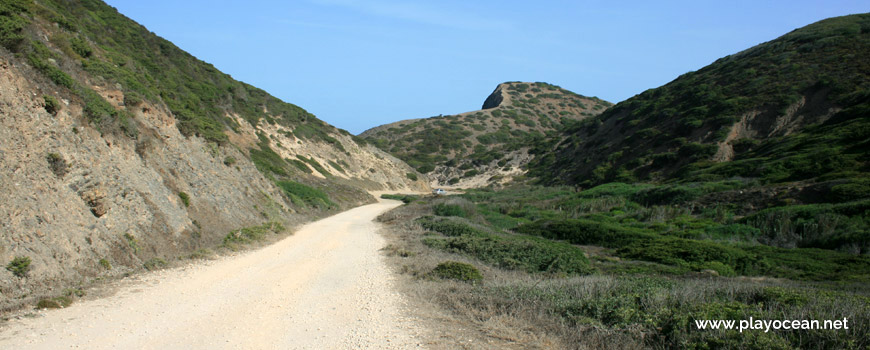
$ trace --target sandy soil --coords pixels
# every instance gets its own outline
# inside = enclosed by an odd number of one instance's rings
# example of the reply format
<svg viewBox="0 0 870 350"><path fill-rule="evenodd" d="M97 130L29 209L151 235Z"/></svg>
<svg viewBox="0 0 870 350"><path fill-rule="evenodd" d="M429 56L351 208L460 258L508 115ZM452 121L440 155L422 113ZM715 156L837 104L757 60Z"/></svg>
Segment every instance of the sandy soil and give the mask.
<svg viewBox="0 0 870 350"><path fill-rule="evenodd" d="M387 268L379 250L386 243L377 233L378 225L372 221L376 216L400 204L397 200L383 202L356 208L304 226L292 236L268 247L234 256L141 276L139 282L129 284L111 297L77 303L65 309L40 312L37 317L14 319L0 329L0 349L293 349L403 349L419 347L418 337L422 330L417 321L406 316L404 298L395 290L395 276Z"/></svg>

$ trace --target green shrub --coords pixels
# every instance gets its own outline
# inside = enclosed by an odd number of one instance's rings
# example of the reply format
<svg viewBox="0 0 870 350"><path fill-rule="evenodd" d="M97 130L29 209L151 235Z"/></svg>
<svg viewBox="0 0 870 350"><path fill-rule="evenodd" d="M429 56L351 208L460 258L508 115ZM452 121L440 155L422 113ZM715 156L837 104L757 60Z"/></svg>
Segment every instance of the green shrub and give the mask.
<svg viewBox="0 0 870 350"><path fill-rule="evenodd" d="M846 201L870 198L870 178L857 178L851 180L849 183L836 185L831 188L831 195L834 200L842 201Z"/></svg>
<svg viewBox="0 0 870 350"><path fill-rule="evenodd" d="M226 246L234 244L245 244L263 240L268 233L279 233L285 229L281 223L277 222L268 222L262 225L247 227L232 231L225 236L222 243Z"/></svg>
<svg viewBox="0 0 870 350"><path fill-rule="evenodd" d="M231 156L226 156L223 162L223 163L228 166L231 166L236 163L236 159L235 158Z"/></svg>
<svg viewBox="0 0 870 350"><path fill-rule="evenodd" d="M579 274L587 274L592 271L588 261L581 249L567 244L538 239L519 237L506 237L484 234L482 235L464 235L451 237L438 242L429 242L428 244L436 243L433 247L452 252L465 254L481 260L507 269L520 270L532 273L539 272Z"/></svg>
<svg viewBox="0 0 870 350"><path fill-rule="evenodd" d="M185 207L189 207L190 205L190 198L188 194L184 192L179 192L178 195Z"/></svg>
<svg viewBox="0 0 870 350"><path fill-rule="evenodd" d="M338 207L335 203L331 201L328 195L324 191L299 183L291 181L280 181L275 183L283 190L285 194L289 196L293 202L302 205L312 205L318 208L324 208L328 209Z"/></svg>
<svg viewBox="0 0 870 350"><path fill-rule="evenodd" d="M418 179L418 178L417 174L408 172L410 173L405 174L407 175L406 176L409 180L413 181L417 181Z"/></svg>
<svg viewBox="0 0 870 350"><path fill-rule="evenodd" d="M646 205L678 204L693 200L705 193L700 188L677 185L668 185L666 186L661 186L645 189L638 192L631 199Z"/></svg>
<svg viewBox="0 0 870 350"><path fill-rule="evenodd" d="M103 267L104 269L108 270L112 269L112 265L111 264L107 259L103 258L102 257L99 261L99 265Z"/></svg>
<svg viewBox="0 0 870 350"><path fill-rule="evenodd" d="M597 245L612 248L622 247L635 242L655 239L660 236L646 230L605 223L584 219L549 220L545 219L522 225L517 227L516 231L523 233L556 240L565 240L574 244L587 245Z"/></svg>
<svg viewBox="0 0 870 350"><path fill-rule="evenodd" d="M73 37L70 41L70 46L74 52L83 58L88 58L92 55L93 51L89 44L86 41L79 37Z"/></svg>
<svg viewBox="0 0 870 350"><path fill-rule="evenodd" d="M467 224L449 219L439 219L429 216L425 216L415 220L425 229L438 232L446 236L478 235L482 235L483 232Z"/></svg>
<svg viewBox="0 0 870 350"><path fill-rule="evenodd" d="M431 272L431 274L436 277L446 279L451 279L474 283L481 281L483 277L479 270L473 265L465 263L453 261L448 261L438 264Z"/></svg>
<svg viewBox="0 0 870 350"><path fill-rule="evenodd" d="M396 194L382 194L380 197L384 199L400 200L401 201L405 204L407 204L419 199L418 195Z"/></svg>
<svg viewBox="0 0 870 350"><path fill-rule="evenodd" d="M143 97L138 93L134 91L130 91L124 94L124 105L127 107L135 107L141 105L144 101Z"/></svg>
<svg viewBox="0 0 870 350"><path fill-rule="evenodd" d="M59 297L48 299L42 299L37 303L36 308L39 309L55 309L64 308L70 306L73 302L71 298L63 296Z"/></svg>
<svg viewBox="0 0 870 350"><path fill-rule="evenodd" d="M462 206L453 204L439 203L434 206L434 214L438 216L447 216L468 217L468 213Z"/></svg>
<svg viewBox="0 0 870 350"><path fill-rule="evenodd" d="M147 270L151 271L165 268L168 264L164 259L155 257L147 261L143 264L143 267Z"/></svg>
<svg viewBox="0 0 870 350"><path fill-rule="evenodd" d="M53 115L56 115L59 110L60 105L58 101L53 97L48 95L44 95L43 97L44 103L43 105L45 110L49 113Z"/></svg>
<svg viewBox="0 0 870 350"><path fill-rule="evenodd" d="M417 172L424 174L428 173L434 170L434 165L429 164L425 164L416 168Z"/></svg>
<svg viewBox="0 0 870 350"><path fill-rule="evenodd" d="M11 272L18 277L26 277L31 268L31 259L26 256L16 256L11 262L7 264L6 269Z"/></svg>

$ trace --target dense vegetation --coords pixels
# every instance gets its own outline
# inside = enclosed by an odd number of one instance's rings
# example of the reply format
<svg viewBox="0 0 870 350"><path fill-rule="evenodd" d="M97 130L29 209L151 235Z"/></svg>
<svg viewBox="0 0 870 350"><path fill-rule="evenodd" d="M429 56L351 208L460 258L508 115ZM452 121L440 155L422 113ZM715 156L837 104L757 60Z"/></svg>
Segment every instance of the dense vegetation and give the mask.
<svg viewBox="0 0 870 350"><path fill-rule="evenodd" d="M235 80L206 63L199 60L120 14L113 8L98 0L70 1L40 1L13 0L0 3L0 43L9 50L23 54L32 66L58 85L67 88L84 101L89 117L98 125L106 119L118 119L124 123L123 111L116 111L88 87L79 83L73 77L79 76L78 66L90 76L102 80L97 83L121 86L127 106L136 106L144 100L165 104L178 120L177 127L184 135L197 135L214 142L223 143L227 140L224 130L238 125L226 115L235 113L254 125L261 122L278 123L297 130L300 137L329 142L334 129L299 107L282 101L257 88ZM35 34L34 26L54 25L59 27L52 30L48 48ZM48 64L49 58L58 64Z"/></svg>
<svg viewBox="0 0 870 350"><path fill-rule="evenodd" d="M868 346L870 257L855 250L868 250L866 215L870 202L863 200L827 206L805 206L763 210L742 217L726 207L704 207L699 203L711 193L739 188L745 184L729 183L674 186L664 185L609 183L580 192L568 187L512 187L501 191L471 190L462 195L418 200L382 218L386 222L400 223L402 241L391 243L392 250L400 252L402 271L426 281L446 259L476 266L483 276L473 286L446 282L427 287L424 297L459 315L468 315L471 320L499 319L508 324L532 326L536 335L557 334L564 348L591 347L624 348L736 348L759 349L824 348L863 348ZM746 320L750 318L770 320L807 319L830 320L849 319L851 330L701 330L694 321L711 319ZM767 237L782 234L780 229L772 228L760 217L791 221L795 227L810 228L800 220L818 215L840 215L839 221L853 224L833 228L828 241L807 241L798 248L776 247ZM520 331L500 329L508 334Z"/></svg>
<svg viewBox="0 0 870 350"><path fill-rule="evenodd" d="M533 166L535 174L546 181L587 186L613 181L632 182L641 180L700 181L722 180L738 176L758 179L762 183L867 178L870 128L870 15L862 14L828 19L796 30L777 39L721 59L698 71L684 74L667 85L652 89L618 104L599 116L568 127L560 138L540 144L538 161ZM727 162L711 162L714 155Z"/></svg>
<svg viewBox="0 0 870 350"><path fill-rule="evenodd" d="M498 104L488 105L483 110L449 116L440 116L397 123L369 130L362 135L370 142L402 159L422 173L427 173L440 166L462 171L453 180L476 175L484 169L504 167L510 159L510 153L526 146L533 140L538 139L574 121L599 114L612 104L596 98L585 97L547 83L525 83L513 82L500 85L487 102L498 96ZM500 99L505 94L510 101Z"/></svg>

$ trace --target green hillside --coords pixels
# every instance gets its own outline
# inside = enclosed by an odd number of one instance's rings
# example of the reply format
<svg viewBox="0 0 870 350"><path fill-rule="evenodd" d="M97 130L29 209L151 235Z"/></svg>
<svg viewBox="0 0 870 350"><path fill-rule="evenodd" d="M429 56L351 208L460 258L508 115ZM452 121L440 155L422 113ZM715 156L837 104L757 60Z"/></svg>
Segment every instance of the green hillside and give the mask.
<svg viewBox="0 0 870 350"><path fill-rule="evenodd" d="M230 113L237 114L254 125L263 120L294 128L294 134L301 137L336 143L328 134L336 130L299 107L282 101L257 88L233 79L211 65L196 58L119 13L112 7L98 0L69 1L50 1L4 0L0 5L0 44L9 50L26 58L29 63L59 86L68 89L85 103L87 116L97 127L109 127L116 123L129 134L134 135L133 125L123 111L116 111L98 96L88 84L78 83L86 77L97 79L90 84L114 83L125 94L125 104L136 105L143 100L164 102L178 120L177 127L184 135L196 135L218 143L228 142L224 130L238 128L237 123L226 115ZM39 39L38 33L50 34L48 45Z"/></svg>
<svg viewBox="0 0 870 350"><path fill-rule="evenodd" d="M562 136L538 149L542 156L534 166L536 175L551 183L591 185L614 181L715 181L737 176L756 179L761 183L774 183L866 178L870 132L869 106L870 96L870 15L863 14L829 19L796 30L777 39L721 59L695 72L686 73L663 87L652 89L618 104L598 117L567 128Z"/></svg>
<svg viewBox="0 0 870 350"><path fill-rule="evenodd" d="M486 173L490 176L497 175L500 169L505 172L524 166L526 161L510 161L519 156L515 152L526 147L532 140L541 138L577 121L597 115L612 104L594 97L586 97L547 83L530 83L510 82L500 84L484 103L482 110L453 115L407 120L370 129L360 135L370 142L402 159L422 173L428 173L442 183L453 184L464 178Z"/></svg>

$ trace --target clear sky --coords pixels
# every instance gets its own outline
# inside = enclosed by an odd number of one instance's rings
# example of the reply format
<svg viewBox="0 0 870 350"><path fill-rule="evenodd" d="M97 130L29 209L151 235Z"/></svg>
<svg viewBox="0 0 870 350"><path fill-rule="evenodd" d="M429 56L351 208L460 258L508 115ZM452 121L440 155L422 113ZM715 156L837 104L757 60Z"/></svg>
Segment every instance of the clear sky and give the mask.
<svg viewBox="0 0 870 350"><path fill-rule="evenodd" d="M698 69L722 57L778 37L790 31L825 18L870 11L867 0L721 1L692 0L684 1L502 1L296 0L286 1L108 0L109 4L157 34L235 78L302 107L327 122L356 134L375 126L404 119L459 113L478 109L497 84L506 81L545 81L587 96L595 96L617 103L641 92L662 85L687 72Z"/></svg>

